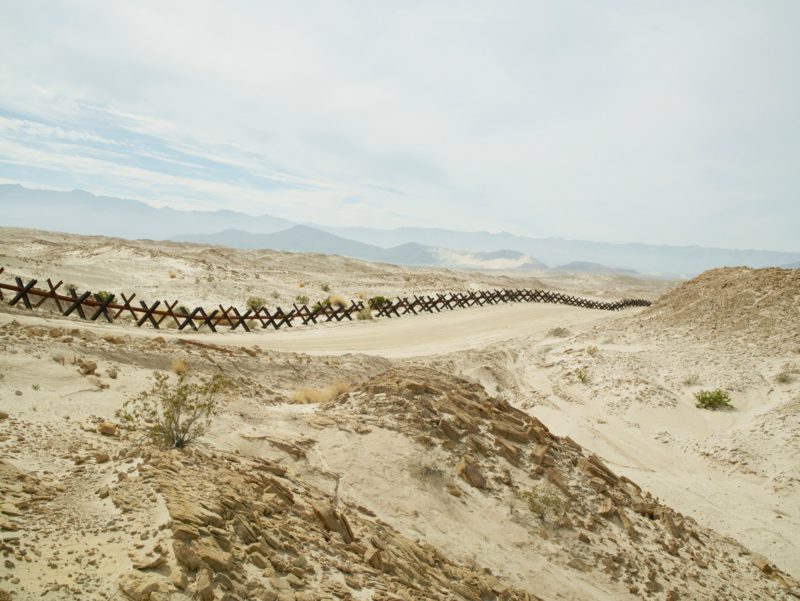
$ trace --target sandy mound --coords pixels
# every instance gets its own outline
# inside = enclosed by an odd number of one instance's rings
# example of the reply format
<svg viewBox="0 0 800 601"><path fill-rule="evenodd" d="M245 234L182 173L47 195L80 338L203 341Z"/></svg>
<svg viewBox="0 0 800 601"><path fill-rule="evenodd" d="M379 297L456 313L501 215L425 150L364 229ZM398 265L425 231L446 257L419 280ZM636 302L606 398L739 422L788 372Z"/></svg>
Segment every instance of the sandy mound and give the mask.
<svg viewBox="0 0 800 601"><path fill-rule="evenodd" d="M687 282L656 300L652 306L640 315L639 320L652 329L670 327L682 328L695 337L712 341L724 337L737 337L745 344L776 350L800 349L800 270L772 268L768 269L754 269L739 267L710 270Z"/></svg>
<svg viewBox="0 0 800 601"><path fill-rule="evenodd" d="M471 529L480 533L487 523L497 519L497 537L528 537L514 545L527 548L528 558L521 559L500 546L491 558L479 557L500 574L526 559L530 570L546 556L548 568L536 567L544 572L560 571L560 578L570 580L558 591L567 598L596 598L598 588L616 598L650 595L658 599L733 598L773 599L793 580L785 574L765 575L763 559L669 508L627 478L616 475L603 462L570 439L553 436L541 422L501 400L488 396L480 385L425 369L394 369L376 377L320 410L322 414L347 423L358 422L363 437L370 437L372 429L397 432L425 448L425 457L410 469L417 479L468 504L476 497L486 510L477 524L470 511L459 517L457 508L449 510L459 521L448 533L454 548L472 545ZM509 506L515 528L499 520ZM428 508L436 514L440 500L432 494ZM539 575L544 590L550 589L552 583Z"/></svg>

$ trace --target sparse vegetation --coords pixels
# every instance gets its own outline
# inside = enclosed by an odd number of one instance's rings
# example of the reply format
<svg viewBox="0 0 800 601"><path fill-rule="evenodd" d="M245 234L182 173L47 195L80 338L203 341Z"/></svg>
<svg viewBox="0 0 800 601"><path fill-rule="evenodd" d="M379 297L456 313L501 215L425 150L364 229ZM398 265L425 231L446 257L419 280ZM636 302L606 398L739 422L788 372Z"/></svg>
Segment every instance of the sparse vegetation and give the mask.
<svg viewBox="0 0 800 601"><path fill-rule="evenodd" d="M113 296L112 292L102 290L93 294L94 299L101 303L105 302Z"/></svg>
<svg viewBox="0 0 800 601"><path fill-rule="evenodd" d="M188 309L188 308L183 305L179 305L175 311L177 315L179 315L188 316L190 313Z"/></svg>
<svg viewBox="0 0 800 601"><path fill-rule="evenodd" d="M171 362L171 366L170 368L172 372L179 376L185 376L187 370L187 366L184 360L178 357L174 357Z"/></svg>
<svg viewBox="0 0 800 601"><path fill-rule="evenodd" d="M409 462L408 471L412 476L426 484L432 485L437 488L442 488L447 480L446 455L438 448L431 451L420 452L412 457Z"/></svg>
<svg viewBox="0 0 800 601"><path fill-rule="evenodd" d="M561 338L570 336L571 332L567 329L562 327L558 327L550 330L547 334L550 337L556 337Z"/></svg>
<svg viewBox="0 0 800 601"><path fill-rule="evenodd" d="M325 292L330 292L330 285L326 283L325 283L321 285L321 289Z"/></svg>
<svg viewBox="0 0 800 601"><path fill-rule="evenodd" d="M732 408L730 401L730 395L726 392L720 389L718 389L711 391L700 391L695 393L696 403L696 407L704 409L716 410L719 409L728 409Z"/></svg>
<svg viewBox="0 0 800 601"><path fill-rule="evenodd" d="M323 388L304 387L300 387L294 390L291 396L292 401L299 404L318 403L326 403L331 401L340 395L348 391L353 387L350 383L343 380L335 380Z"/></svg>
<svg viewBox="0 0 800 601"><path fill-rule="evenodd" d="M775 381L780 384L788 384L794 381L794 375L788 371L783 371L776 376Z"/></svg>
<svg viewBox="0 0 800 601"><path fill-rule="evenodd" d="M154 373L154 386L131 399L126 400L116 414L120 421L130 426L143 428L151 442L159 446L178 448L184 447L207 431L218 405L222 391L226 388L227 382L223 376L217 375L208 380L196 383L189 382L185 375L179 375L176 383L172 384L165 373Z"/></svg>
<svg viewBox="0 0 800 601"><path fill-rule="evenodd" d="M68 293L72 295L73 294L77 294L77 287L75 284L69 283L64 286Z"/></svg>
<svg viewBox="0 0 800 601"><path fill-rule="evenodd" d="M266 299L259 297L255 296L251 296L246 299L246 308L253 311L257 311L266 305Z"/></svg>
<svg viewBox="0 0 800 601"><path fill-rule="evenodd" d="M700 377L696 374L688 374L682 382L684 386L694 386L700 384Z"/></svg>
<svg viewBox="0 0 800 601"><path fill-rule="evenodd" d="M368 306L364 306L363 308L356 312L356 316L357 320L373 320L372 309Z"/></svg>
<svg viewBox="0 0 800 601"><path fill-rule="evenodd" d="M534 488L527 492L521 494L522 498L527 502L528 507L533 514L543 521L557 522L565 513L565 502L563 497L559 490L552 483L543 481Z"/></svg>
<svg viewBox="0 0 800 601"><path fill-rule="evenodd" d="M279 299L280 297L280 293L276 291L274 291L271 293L271 297L274 299Z"/></svg>
<svg viewBox="0 0 800 601"><path fill-rule="evenodd" d="M586 352L589 356L594 357L595 357L599 354L599 350L598 347L594 346L588 346L590 347L586 348Z"/></svg>
<svg viewBox="0 0 800 601"><path fill-rule="evenodd" d="M589 381L589 376L587 372L582 368L580 368L574 371L575 378L581 383L586 385Z"/></svg>
<svg viewBox="0 0 800 601"><path fill-rule="evenodd" d="M295 298L296 301L301 304L308 304L310 298L306 295L297 295Z"/></svg>
<svg viewBox="0 0 800 601"><path fill-rule="evenodd" d="M32 385L32 390L37 391L41 390L40 389L40 384L37 383Z"/></svg>
<svg viewBox="0 0 800 601"><path fill-rule="evenodd" d="M170 271L169 274L169 278L171 279L175 279L177 276L177 272L175 271Z"/></svg>
<svg viewBox="0 0 800 601"><path fill-rule="evenodd" d="M377 309L389 303L389 300L383 296L379 295L369 298L368 303L369 307L373 309Z"/></svg>

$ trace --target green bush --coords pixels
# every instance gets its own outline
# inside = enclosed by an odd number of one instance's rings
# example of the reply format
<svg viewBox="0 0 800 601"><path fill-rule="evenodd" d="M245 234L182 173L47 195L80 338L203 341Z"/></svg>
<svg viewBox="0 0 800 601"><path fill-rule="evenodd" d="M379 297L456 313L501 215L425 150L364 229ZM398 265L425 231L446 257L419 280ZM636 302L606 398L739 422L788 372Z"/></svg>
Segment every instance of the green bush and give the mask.
<svg viewBox="0 0 800 601"><path fill-rule="evenodd" d="M329 292L330 290L330 285L326 283L324 284L322 284L321 289L325 292Z"/></svg>
<svg viewBox="0 0 800 601"><path fill-rule="evenodd" d="M176 384L171 384L168 376L163 373L154 373L154 386L131 399L126 400L116 414L120 421L131 426L143 428L152 443L159 446L180 448L190 443L210 428L212 417L216 412L221 393L228 385L228 381L221 375L217 374L213 378L196 383L189 382L184 372L179 374Z"/></svg>
<svg viewBox="0 0 800 601"><path fill-rule="evenodd" d="M246 304L246 308L253 311L257 311L266 305L266 299L259 297L255 296L247 297Z"/></svg>
<svg viewBox="0 0 800 601"><path fill-rule="evenodd" d="M391 302L391 301L383 296L379 295L369 299L368 302L369 307L373 309L377 309Z"/></svg>
<svg viewBox="0 0 800 601"><path fill-rule="evenodd" d="M695 393L696 403L696 407L700 408L713 410L722 409L727 409L732 408L730 401L730 395L726 392L719 389L711 391L700 391Z"/></svg>
<svg viewBox="0 0 800 601"><path fill-rule="evenodd" d="M98 302L103 303L114 295L108 291L103 290L93 294L94 299Z"/></svg>
<svg viewBox="0 0 800 601"><path fill-rule="evenodd" d="M310 298L306 295L297 295L295 298L296 301L301 304L308 304Z"/></svg>

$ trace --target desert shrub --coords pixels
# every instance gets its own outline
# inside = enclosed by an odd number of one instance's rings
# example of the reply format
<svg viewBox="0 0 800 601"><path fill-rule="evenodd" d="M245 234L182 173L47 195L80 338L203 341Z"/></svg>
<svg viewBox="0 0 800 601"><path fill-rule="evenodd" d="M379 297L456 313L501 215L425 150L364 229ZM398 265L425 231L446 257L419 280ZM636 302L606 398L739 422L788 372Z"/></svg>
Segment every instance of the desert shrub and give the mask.
<svg viewBox="0 0 800 601"><path fill-rule="evenodd" d="M170 279L175 279L177 276L177 272L175 271L170 271L169 274L168 273Z"/></svg>
<svg viewBox="0 0 800 601"><path fill-rule="evenodd" d="M75 284L69 283L64 286L64 287L67 291L70 294L76 294L77 292L77 287Z"/></svg>
<svg viewBox="0 0 800 601"><path fill-rule="evenodd" d="M411 475L424 483L432 485L438 488L443 487L448 479L447 468L447 456L440 448L436 448L429 451L419 452L410 458L408 466L408 470Z"/></svg>
<svg viewBox="0 0 800 601"><path fill-rule="evenodd" d="M353 387L350 383L343 380L336 380L321 388L305 387L299 387L293 391L291 398L293 402L301 404L316 403L326 403L331 401L340 395L348 391Z"/></svg>
<svg viewBox="0 0 800 601"><path fill-rule="evenodd" d="M190 313L189 309L185 306L183 305L179 305L176 310L175 313L178 315L188 316Z"/></svg>
<svg viewBox="0 0 800 601"><path fill-rule="evenodd" d="M343 297L336 294L332 294L327 297L324 301L327 305L332 306L344 307L348 305L348 301Z"/></svg>
<svg viewBox="0 0 800 601"><path fill-rule="evenodd" d="M559 490L552 483L545 481L541 481L536 487L521 495L526 502L530 511L543 521L558 521L565 513L565 501Z"/></svg>
<svg viewBox="0 0 800 601"><path fill-rule="evenodd" d="M567 329L562 327L558 327L550 330L547 334L550 337L557 337L561 338L570 336L571 332Z"/></svg>
<svg viewBox="0 0 800 601"><path fill-rule="evenodd" d="M295 298L296 301L301 304L308 304L310 298L306 295L297 295Z"/></svg>
<svg viewBox="0 0 800 601"><path fill-rule="evenodd" d="M573 373L578 381L583 384L587 384L589 381L589 375L584 369L580 368Z"/></svg>
<svg viewBox="0 0 800 601"><path fill-rule="evenodd" d="M372 309L377 309L391 302L386 297L379 295L373 297L368 300L368 304Z"/></svg>
<svg viewBox="0 0 800 601"><path fill-rule="evenodd" d="M325 292L329 292L330 290L330 285L326 283L325 283L321 285L321 289Z"/></svg>
<svg viewBox="0 0 800 601"><path fill-rule="evenodd" d="M222 391L226 388L227 382L223 376L217 375L210 379L195 383L188 381L185 375L180 375L174 384L170 382L170 378L164 373L155 373L153 386L131 399L126 400L116 414L122 423L144 429L147 437L155 445L167 447L180 448L190 443L207 430L216 411Z"/></svg>
<svg viewBox="0 0 800 601"><path fill-rule="evenodd" d="M280 293L276 291L274 291L271 293L271 297L274 299L279 299L280 297Z"/></svg>
<svg viewBox="0 0 800 601"><path fill-rule="evenodd" d="M700 391L694 394L697 401L696 403L696 407L710 410L725 409L732 408L730 401L730 395L726 392L720 389L717 389L712 391Z"/></svg>
<svg viewBox="0 0 800 601"><path fill-rule="evenodd" d="M99 302L102 303L106 301L114 295L111 292L103 290L93 294L94 299Z"/></svg>
<svg viewBox="0 0 800 601"><path fill-rule="evenodd" d="M586 348L586 353L592 357L596 357L599 353L599 351L598 347L594 346L588 346L590 347Z"/></svg>
<svg viewBox="0 0 800 601"><path fill-rule="evenodd" d="M363 308L356 312L356 316L357 320L373 320L372 309L367 306L363 307Z"/></svg>
<svg viewBox="0 0 800 601"><path fill-rule="evenodd" d="M172 372L179 376L184 376L187 371L187 366L184 360L178 357L174 357L171 362L170 368Z"/></svg>
<svg viewBox="0 0 800 601"><path fill-rule="evenodd" d="M686 386L693 386L699 384L700 380L699 376L696 374L688 374L681 383Z"/></svg>
<svg viewBox="0 0 800 601"><path fill-rule="evenodd" d="M246 299L246 307L251 310L256 311L260 309L266 305L266 299L259 297L255 296L251 296Z"/></svg>
<svg viewBox="0 0 800 601"><path fill-rule="evenodd" d="M787 384L791 383L794 379L792 374L787 371L783 371L776 376L775 381L780 384Z"/></svg>

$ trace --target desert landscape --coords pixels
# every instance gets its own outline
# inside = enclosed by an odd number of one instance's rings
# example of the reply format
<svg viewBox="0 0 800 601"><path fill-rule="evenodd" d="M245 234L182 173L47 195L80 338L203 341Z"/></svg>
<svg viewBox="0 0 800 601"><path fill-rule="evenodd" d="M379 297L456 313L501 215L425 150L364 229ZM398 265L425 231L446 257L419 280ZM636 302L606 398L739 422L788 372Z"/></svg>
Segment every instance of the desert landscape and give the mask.
<svg viewBox="0 0 800 601"><path fill-rule="evenodd" d="M176 299L187 305L245 304L254 295L272 306L339 295L347 299L503 288L549 289L596 299L645 298L651 307L609 311L539 303L500 304L392 319L378 317L278 330L196 332L64 317L47 305L32 310L0 302L0 599L268 600L565 599L800 599L800 270L719 268L682 282L614 274L529 274L393 266L332 256L81 236L2 227L0 234L0 280L54 278L85 290L137 293L139 299ZM170 450L143 437L147 430L123 417L127 404L152 388L156 373L169 385L224 377L208 428L192 444ZM696 392L725 390L733 407L715 411L696 407Z"/></svg>

